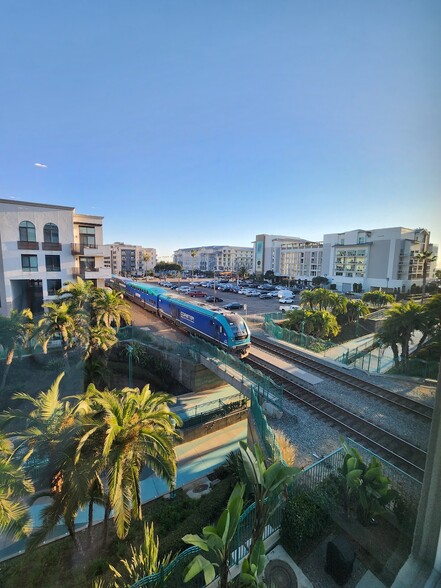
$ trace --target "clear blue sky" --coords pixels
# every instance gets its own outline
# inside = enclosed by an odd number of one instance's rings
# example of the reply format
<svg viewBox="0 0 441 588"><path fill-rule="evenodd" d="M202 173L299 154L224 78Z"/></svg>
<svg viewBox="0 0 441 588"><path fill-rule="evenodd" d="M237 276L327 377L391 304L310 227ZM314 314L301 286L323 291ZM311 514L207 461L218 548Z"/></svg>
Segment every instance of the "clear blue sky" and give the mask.
<svg viewBox="0 0 441 588"><path fill-rule="evenodd" d="M155 247L162 256L177 248L207 244L249 245L257 233L265 232L321 239L324 233L392 226L425 227L432 231L432 240L441 245L441 4L440 0L298 0L156 0L77 0L73 2L3 0L0 21L0 197L75 206L78 212L105 215L105 242L121 241ZM36 161L48 168L35 168Z"/></svg>

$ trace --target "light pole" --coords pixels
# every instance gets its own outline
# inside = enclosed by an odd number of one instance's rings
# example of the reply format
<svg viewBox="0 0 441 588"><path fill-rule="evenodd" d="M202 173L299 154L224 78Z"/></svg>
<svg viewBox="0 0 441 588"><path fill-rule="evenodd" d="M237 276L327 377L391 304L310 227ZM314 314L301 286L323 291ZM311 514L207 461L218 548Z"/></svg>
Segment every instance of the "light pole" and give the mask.
<svg viewBox="0 0 441 588"><path fill-rule="evenodd" d="M133 347L130 345L127 346L128 358L128 384L129 388L133 387L133 359L132 361Z"/></svg>

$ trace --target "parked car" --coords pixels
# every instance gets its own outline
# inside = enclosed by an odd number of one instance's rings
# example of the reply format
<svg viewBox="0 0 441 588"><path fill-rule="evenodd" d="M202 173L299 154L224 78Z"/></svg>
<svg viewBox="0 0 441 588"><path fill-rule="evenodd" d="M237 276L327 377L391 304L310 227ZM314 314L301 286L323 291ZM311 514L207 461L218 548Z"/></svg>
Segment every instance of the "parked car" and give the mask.
<svg viewBox="0 0 441 588"><path fill-rule="evenodd" d="M298 305L290 304L292 305L280 307L280 310L283 312L285 312L293 310L301 310L301 307Z"/></svg>
<svg viewBox="0 0 441 588"><path fill-rule="evenodd" d="M178 292L185 293L189 292L192 288L189 286L179 286L176 291Z"/></svg>
<svg viewBox="0 0 441 588"><path fill-rule="evenodd" d="M206 293L200 290L189 290L187 293L188 296L193 297L205 297L206 295Z"/></svg>
<svg viewBox="0 0 441 588"><path fill-rule="evenodd" d="M205 301L207 302L214 303L223 302L223 299L216 296L210 295L211 296L206 296Z"/></svg>
<svg viewBox="0 0 441 588"><path fill-rule="evenodd" d="M262 299L271 299L272 297L273 296L269 293L263 293L265 294L260 294L259 298Z"/></svg>
<svg viewBox="0 0 441 588"><path fill-rule="evenodd" d="M233 303L225 304L223 308L227 310L238 310L243 309L243 304L236 302L231 302Z"/></svg>
<svg viewBox="0 0 441 588"><path fill-rule="evenodd" d="M281 298L279 301L280 304L291 304L295 301L294 300L291 296L291 298Z"/></svg>

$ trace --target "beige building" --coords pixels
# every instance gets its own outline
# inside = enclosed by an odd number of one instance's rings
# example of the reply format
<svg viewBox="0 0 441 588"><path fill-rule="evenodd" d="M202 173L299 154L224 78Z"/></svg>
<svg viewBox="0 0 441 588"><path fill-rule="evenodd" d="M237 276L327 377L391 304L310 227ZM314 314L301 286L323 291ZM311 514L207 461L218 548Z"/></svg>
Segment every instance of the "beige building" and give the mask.
<svg viewBox="0 0 441 588"><path fill-rule="evenodd" d="M253 263L253 247L240 247L224 245L225 246L208 246L180 249L174 252L173 258L174 262L182 266L183 269L189 271L211 271L215 270L224 271L237 272L244 268L248 271L252 271Z"/></svg>
<svg viewBox="0 0 441 588"><path fill-rule="evenodd" d="M157 262L156 249L152 248L147 248L137 245L131 245L120 242L116 242L105 246L105 265L111 268L111 273L124 276L144 276L148 271L152 271Z"/></svg>
<svg viewBox="0 0 441 588"><path fill-rule="evenodd" d="M35 313L40 313L42 303L55 297L58 289L78 276L92 281L98 286L104 286L105 279L110 276L110 271L104 267L103 232L103 217L77 214L74 208L69 207L12 200L0 199L0 313L7 316L13 308L20 310L29 307Z"/></svg>
<svg viewBox="0 0 441 588"><path fill-rule="evenodd" d="M421 287L423 276L423 263L417 257L418 253L428 251L437 256L437 246L430 243L430 232L424 228L412 229L400 227L365 230L360 229L341 233L324 235L323 250L322 274L336 284L338 290L351 291L354 283L361 283L363 290L367 291L380 289L391 291L398 289L403 292L408 290L414 284ZM428 263L427 281L433 280L436 268L436 262Z"/></svg>
<svg viewBox="0 0 441 588"><path fill-rule="evenodd" d="M279 275L286 277L290 279L311 281L315 277L320 276L322 271L323 243L319 242L297 241L280 242L280 260Z"/></svg>

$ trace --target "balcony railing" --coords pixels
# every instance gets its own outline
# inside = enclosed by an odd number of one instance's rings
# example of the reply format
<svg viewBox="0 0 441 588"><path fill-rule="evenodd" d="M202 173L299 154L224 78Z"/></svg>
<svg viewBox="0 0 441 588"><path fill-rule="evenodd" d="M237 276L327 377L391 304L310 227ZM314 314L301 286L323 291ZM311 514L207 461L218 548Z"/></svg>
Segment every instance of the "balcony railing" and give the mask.
<svg viewBox="0 0 441 588"><path fill-rule="evenodd" d="M38 250L39 248L39 244L38 242L30 241L17 241L17 245L18 249L27 250Z"/></svg>
<svg viewBox="0 0 441 588"><path fill-rule="evenodd" d="M43 242L41 244L42 246L42 250L51 251L61 251L62 249L62 245L61 243Z"/></svg>
<svg viewBox="0 0 441 588"><path fill-rule="evenodd" d="M103 256L103 244L95 244L93 245L89 244L75 243L71 243L71 249L72 255L80 255L89 254L92 256Z"/></svg>

